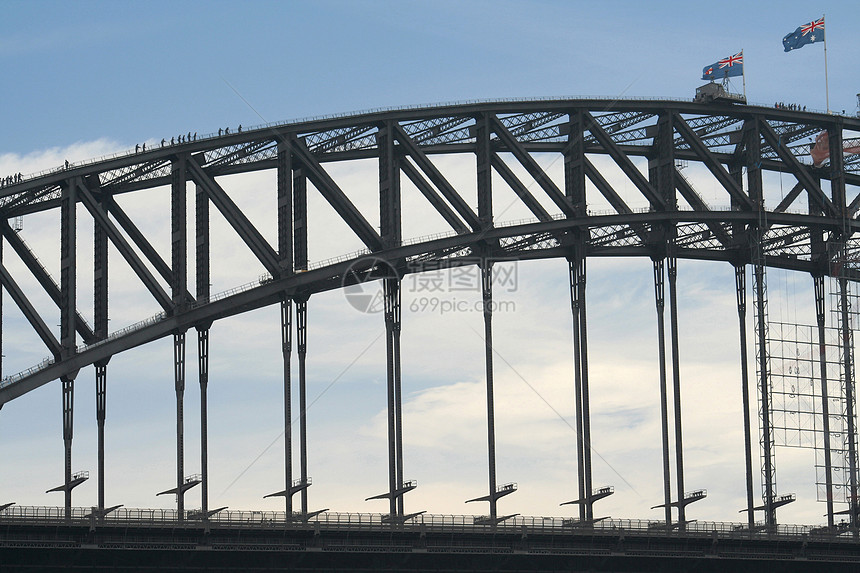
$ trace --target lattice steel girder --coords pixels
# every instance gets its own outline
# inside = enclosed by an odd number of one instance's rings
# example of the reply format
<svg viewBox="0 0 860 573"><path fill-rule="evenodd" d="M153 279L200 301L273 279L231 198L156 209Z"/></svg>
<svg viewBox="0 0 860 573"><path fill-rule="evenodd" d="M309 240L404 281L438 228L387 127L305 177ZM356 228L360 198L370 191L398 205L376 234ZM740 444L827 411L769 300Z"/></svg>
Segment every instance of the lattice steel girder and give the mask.
<svg viewBox="0 0 860 573"><path fill-rule="evenodd" d="M77 354L47 367L0 389L0 405L63 375L132 348L172 334L176 330L192 328L199 324L216 320L280 302L284 295L300 291L306 293L320 292L342 287L341 278L354 261L345 261L262 284L258 287L206 304L199 305L112 340L83 349ZM674 224L690 218L691 213L656 213L649 213L568 219L491 229L482 234L461 235L435 240L424 244L403 246L377 254L386 260L397 261L423 253L453 248L463 250L461 246L473 244L480 240L497 240L503 237L564 231L587 230L599 222L603 225L614 224L643 224L658 222ZM641 256L651 254L644 242L637 240L629 246L609 247L588 246L589 256ZM730 250L684 249L678 252L679 256L704 260L734 261L737 254ZM794 259L781 259L768 255L768 265L811 273L818 268L813 262ZM755 219L755 214L739 212L694 214L706 220L734 220L752 223ZM523 259L534 259L565 255L567 247L549 247L544 250L512 253ZM786 214L776 217L778 222L809 220L808 216ZM450 266L468 264L454 258L447 261ZM856 222L851 222L853 230L859 230ZM34 312L34 320L40 320Z"/></svg>
<svg viewBox="0 0 860 573"><path fill-rule="evenodd" d="M491 159L491 163L493 167L511 188L514 192L537 218L542 221L547 221L552 220L552 217L534 197L528 189L516 176L507 165L496 153L492 153Z"/></svg>
<svg viewBox="0 0 860 573"><path fill-rule="evenodd" d="M477 231L481 229L481 224L478 218L466 202L427 157L396 122L393 127L396 139L404 148L417 165L427 176L471 229Z"/></svg>
<svg viewBox="0 0 860 573"><path fill-rule="evenodd" d="M798 180L806 188L812 199L821 205L822 209L827 215L835 217L838 216L838 211L832 202L823 192L817 182L813 180L806 167L800 163L794 155L789 152L776 135L770 125L765 121L760 121L759 126L760 132L766 142L776 151L780 158L789 168Z"/></svg>
<svg viewBox="0 0 860 573"><path fill-rule="evenodd" d="M695 211L706 212L710 210L704 201L692 187L684 176L673 166L675 170L675 182L676 188L681 195L690 205ZM727 248L732 244L732 239L719 223L713 223L709 222L708 227L714 234L722 245Z"/></svg>
<svg viewBox="0 0 860 573"><path fill-rule="evenodd" d="M114 217L122 230L130 237L132 241L164 280L166 283L170 284L172 272L170 267L158 253L148 240L121 207L115 201L111 201L103 205L107 212ZM193 302L194 298L186 289L185 299Z"/></svg>
<svg viewBox="0 0 860 573"><path fill-rule="evenodd" d="M79 183L79 198L90 213L106 231L111 241L138 277L165 311L172 312L173 306L170 297L158 283L107 215L100 204L96 201L88 189L83 183Z"/></svg>
<svg viewBox="0 0 860 573"><path fill-rule="evenodd" d="M616 192L613 187L609 184L596 167L592 164L590 160L586 157L583 162L585 169L585 174L603 196L619 214L631 214L632 210Z"/></svg>
<svg viewBox="0 0 860 573"><path fill-rule="evenodd" d="M457 215L424 178L408 159L404 158L400 164L401 169L437 211L458 234L465 234L470 232L470 230Z"/></svg>
<svg viewBox="0 0 860 573"><path fill-rule="evenodd" d="M295 139L287 142L296 159L307 171L306 175L327 201L370 250L378 250L382 249L382 241L379 235L345 194L323 168L316 158L308 151L304 144Z"/></svg>
<svg viewBox="0 0 860 573"><path fill-rule="evenodd" d="M755 209L753 204L740 186L731 177L722 165L716 159L697 135L679 114L673 113L674 126L687 142L720 183L743 208L750 210Z"/></svg>
<svg viewBox="0 0 860 573"><path fill-rule="evenodd" d="M632 162L629 157L618 148L607 133L603 130L590 113L584 112L584 117L587 129L591 132L621 169L647 199L660 210L665 210L667 207L662 197L658 194L639 170Z"/></svg>
<svg viewBox="0 0 860 573"><path fill-rule="evenodd" d="M61 301L61 296L59 287L27 246L21 239L15 231L13 231L6 220L0 218L0 227L2 234L45 291L59 308ZM80 313L75 311L76 329L86 344L95 340L93 332Z"/></svg>
<svg viewBox="0 0 860 573"><path fill-rule="evenodd" d="M53 355L55 360L59 358L62 351L62 347L60 343L54 336L7 270L4 265L0 264L0 280L3 286L10 295L20 310Z"/></svg>
<svg viewBox="0 0 860 573"><path fill-rule="evenodd" d="M194 181L204 189L211 200L240 237L270 274L278 276L280 268L277 255L274 250L216 181L208 176L193 157L187 163L191 177Z"/></svg>
<svg viewBox="0 0 860 573"><path fill-rule="evenodd" d="M502 124L494 114L491 118L492 128L500 140L517 159L559 208L563 213L569 217L575 216L574 208L568 203L564 194L534 159L519 143L516 139Z"/></svg>

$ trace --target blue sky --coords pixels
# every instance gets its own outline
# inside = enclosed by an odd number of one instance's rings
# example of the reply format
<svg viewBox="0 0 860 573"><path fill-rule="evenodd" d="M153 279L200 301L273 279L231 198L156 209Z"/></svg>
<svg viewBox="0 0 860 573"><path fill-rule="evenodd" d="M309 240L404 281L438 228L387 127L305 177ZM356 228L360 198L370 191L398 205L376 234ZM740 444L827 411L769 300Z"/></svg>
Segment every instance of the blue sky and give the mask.
<svg viewBox="0 0 860 573"><path fill-rule="evenodd" d="M0 6L0 67L4 75L0 173L27 173L185 133L372 108L475 99L554 96L693 97L703 66L744 49L747 96L752 103L795 102L813 109L825 109L824 56L820 43L784 54L781 37L826 12L830 108L854 111L858 92L855 31L860 18L857 2L690 3L515 1L121 2L4 1ZM561 515L557 503L575 497L574 440L562 417L573 419L569 402L570 336L565 263L549 261L520 264L516 311L496 318L496 346L505 359L497 364L500 483L518 480L521 491L503 502L512 513ZM660 518L648 508L660 501L659 419L655 385L655 327L649 261L595 261L590 279L596 449L607 460L596 464L595 484L614 483L618 493L603 504L613 517ZM485 491L480 313L456 317L417 312L404 314L407 474L421 483L406 505L439 513L483 512L461 502ZM363 499L385 489L384 344L376 339L383 320L350 311L341 294L331 293L311 300L311 397L321 396L311 412L313 503L343 511L384 511ZM685 391L685 440L690 489L711 488L711 498L694 517L735 521L744 502L737 382L737 340L731 267L681 263L687 298L681 301ZM210 440L212 506L281 508L261 495L279 489L282 467L277 311L266 309L213 326ZM108 425L109 503L170 507L170 500L153 496L173 482L173 401L169 340L112 359ZM0 416L0 499L28 505L54 505L62 500L41 493L62 480L59 386L51 384L3 408ZM95 470L91 368L81 372L77 396L75 469ZM773 272L772 314L808 323L811 289L799 303L782 294L809 287L807 278ZM4 375L27 368L47 354L32 333L4 337ZM156 312L131 282L114 288L113 319L119 328ZM255 279L258 269L245 265L225 234L214 292ZM51 236L58 225L48 217L26 220L24 235L58 277ZM197 469L193 339L190 332L186 437L188 474ZM169 236L162 234L166 194L128 200L167 250ZM272 215L240 192L274 183L264 176L225 183L271 237ZM373 188L374 170L333 166L339 180ZM788 521L820 522L821 504L807 503L800 509L785 509ZM346 253L321 235L314 259ZM95 479L76 491L76 504L95 504ZM809 490L810 476L800 470L781 491ZM8 298L4 307L5 324L21 324ZM811 463L791 452L780 470ZM404 238L433 231L410 227ZM712 327L707 334L697 328L704 319ZM421 293L404 293L406 306ZM714 484L719 471L732 477Z"/></svg>

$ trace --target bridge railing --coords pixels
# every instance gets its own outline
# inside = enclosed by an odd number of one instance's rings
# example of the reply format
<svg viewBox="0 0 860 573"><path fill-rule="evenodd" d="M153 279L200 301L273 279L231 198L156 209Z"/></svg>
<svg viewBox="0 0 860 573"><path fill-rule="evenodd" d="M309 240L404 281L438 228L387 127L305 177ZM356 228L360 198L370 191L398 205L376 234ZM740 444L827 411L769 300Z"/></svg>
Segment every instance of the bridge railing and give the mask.
<svg viewBox="0 0 860 573"><path fill-rule="evenodd" d="M404 531L448 533L479 533L491 531L498 533L518 533L562 535L585 531L592 535L651 535L716 536L720 538L776 538L796 539L800 537L821 536L838 541L852 542L851 535L841 535L846 530L838 529L834 530L806 525L780 525L773 529L764 528L761 524L751 532L744 523L700 521L687 522L682 533L673 528L667 529L662 521L631 519L607 519L589 524L563 517L515 516L496 525L476 524L476 515L421 514L403 522L389 520L388 514L324 512L305 521L300 514L295 514L289 519L284 511L225 510L208 517L210 527L236 527L256 529L323 529L333 531L384 531L393 528ZM184 520L180 521L176 510L155 508L117 508L101 518L96 508L74 507L68 520L63 507L29 506L13 505L0 512L0 524L7 523L50 525L65 523L92 524L98 521L106 526L183 527L192 529L202 526L198 512L188 511Z"/></svg>

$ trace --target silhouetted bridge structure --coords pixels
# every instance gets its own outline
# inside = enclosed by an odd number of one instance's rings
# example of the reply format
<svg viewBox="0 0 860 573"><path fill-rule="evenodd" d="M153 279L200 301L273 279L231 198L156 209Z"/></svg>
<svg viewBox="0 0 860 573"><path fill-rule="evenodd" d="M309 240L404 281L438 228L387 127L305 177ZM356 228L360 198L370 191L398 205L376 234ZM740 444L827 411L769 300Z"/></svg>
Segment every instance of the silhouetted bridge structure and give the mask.
<svg viewBox="0 0 860 573"><path fill-rule="evenodd" d="M41 555L46 564L90 563L121 568L130 554L150 565L277 568L574 570L659 570L666 559L702 570L760 570L763 562L783 570L806 570L815 563L856 568L858 559L856 438L851 285L858 277L856 212L860 206L860 119L743 105L663 100L544 100L486 102L384 110L270 125L174 142L15 179L0 188L1 238L57 308L60 338L48 326L54 314L38 310L7 263L0 265L2 287L47 347L49 359L0 381L0 406L57 379L62 387L65 455L64 508L6 506L0 490L0 556L19 567ZM498 512L498 502L517 486L496 484L493 366L493 266L497 261L562 258L569 262L577 440L576 518L527 518ZM486 493L471 500L489 503L489 515L455 517L406 512L403 499L418 483L404 480L400 349L402 277L429 269L451 269L468 265L480 269L484 324L487 412L488 480ZM612 520L595 513L593 504L614 491L592 483L585 264L590 257L647 257L653 260L663 451L664 519L657 522ZM381 280L386 334L388 411L388 490L375 498L389 500L389 512L375 515L309 511L306 424L307 309L315 293ZM679 258L717 261L734 265L740 338L739 377L743 399L747 506L742 524L698 522L687 518L687 507L707 492L685 489L677 299ZM284 377L284 481L272 496L284 496L284 513L240 512L208 506L207 399L210 327L214 321L270 305L280 305ZM779 525L776 509L795 498L776 491L774 417L778 412L768 336L766 268L810 273L822 349L812 410L824 426L815 426L828 524L819 527ZM108 362L112 356L164 337L173 337L177 425L176 487L161 493L177 496L176 511L106 507L104 497L104 441ZM98 507L82 509L72 504L72 492L90 475L72 470L74 383L80 370L95 368L99 440ZM214 206L265 274L247 285L219 294L210 293L210 262L221 255L210 247L210 208ZM162 311L116 331L109 330L109 243ZM319 193L360 242L363 250L328 261L310 260L308 193ZM277 245L271 245L226 191L223 176L272 171L277 183L265 199L277 212ZM201 400L201 474L186 477L184 451L185 332L196 329ZM162 187L170 190L171 250L161 254L117 198ZM60 266L57 283L24 240L20 222L43 211L58 213ZM328 165L370 159L379 166L373 210L331 176ZM400 197L404 174L426 200L420 216L444 222L448 231L409 241ZM93 219L92 310L77 296L79 205ZM474 157L474 198L452 183L433 158L448 155ZM682 170L690 162L700 166L725 196L722 207L711 207ZM752 268L756 373L747 373L747 266ZM497 188L512 191L532 219L501 221ZM293 467L293 336L298 363L299 467ZM637 198L632 206L594 158L610 158ZM790 191L776 201L764 178L770 172L791 178ZM836 326L826 326L825 276L834 280ZM554 178L538 159L544 153L563 160L563 176ZM838 330L838 360L825 357L825 334ZM201 510L185 510L185 492L200 484ZM753 442L759 440L761 495L754 488ZM759 393L758 437L753 435L751 388ZM194 185L194 207L187 206L188 185ZM195 285L189 285L189 259L193 264Z"/></svg>

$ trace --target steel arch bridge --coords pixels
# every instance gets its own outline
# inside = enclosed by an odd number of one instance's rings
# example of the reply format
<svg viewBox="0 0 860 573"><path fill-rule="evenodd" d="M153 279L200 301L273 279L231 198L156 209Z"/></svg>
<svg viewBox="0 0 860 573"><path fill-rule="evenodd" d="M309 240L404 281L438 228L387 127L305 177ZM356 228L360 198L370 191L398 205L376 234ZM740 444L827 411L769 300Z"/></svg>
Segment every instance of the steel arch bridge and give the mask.
<svg viewBox="0 0 860 573"><path fill-rule="evenodd" d="M497 513L497 501L516 487L495 482L492 332L493 264L499 260L565 258L569 263L574 349L577 443L579 526L596 526L593 504L613 490L592 485L586 302L586 261L591 257L648 257L653 261L660 364L665 530L687 529L686 506L706 493L684 491L675 269L678 259L721 261L735 266L743 386L748 530L777 527L776 508L791 500L776 493L767 344L766 267L808 272L814 280L819 332L824 333L824 276L836 279L845 320L839 320L844 351L841 361L848 439L831 447L830 435L824 439L827 456L843 456L849 473L846 515L857 532L857 483L850 284L859 277L855 254L860 198L860 119L746 105L666 100L546 99L479 102L375 111L184 136L106 158L31 175L6 177L0 190L2 238L25 268L25 278L0 264L2 287L46 346L51 358L0 381L0 406L56 379L62 381L65 454L65 515L73 516L72 489L85 478L71 473L74 380L81 368L95 365L99 438L99 517L105 518L103 445L108 361L112 356L164 337L173 337L177 415L177 487L177 520L189 519L183 500L187 488L203 483L202 520L216 516L207 499L206 388L208 377L208 330L214 321L270 305L281 305L286 446L284 490L287 520L310 521L304 416L298 434L301 468L292 468L293 437L291 432L293 331L299 368L299 411L305 413L306 307L313 294L377 279L384 285L388 393L389 479L387 523L405 523L419 515L404 512L403 498L416 485L403 479L400 360L400 279L423 270L476 265L481 271L487 394L488 490L476 500L489 502L490 512L475 524L496 526L513 517ZM210 209L214 206L265 273L257 281L221 294L210 293L210 262L220 256L210 243ZM197 329L202 407L202 476L189 481L183 473L183 394L185 386L185 332ZM109 331L108 245L117 252L162 311L120 330ZM228 192L228 175L270 171L277 183L263 197L277 213L277 245L271 244ZM159 188L170 190L171 236L169 258L142 230L134 211L123 209L116 199L127 194L142 195ZM337 252L361 251L324 261L311 261L309 194L319 194L353 235ZM59 217L59 281L53 278L21 236L20 219L47 211ZM371 202L338 184L331 172L338 164L367 159L378 165L378 192ZM443 221L447 231L412 241L400 198L405 180L426 199L417 217ZM92 306L80 299L77 231L93 220ZM746 265L752 266L757 373L746 373ZM471 158L473 183L468 189L452 181L437 164L448 155ZM683 168L691 163L719 190L713 207ZM505 221L500 197L503 190L532 215L528 220ZM752 443L760 441L762 501L755 501ZM749 399L758 388L760 436L755 435ZM767 178L789 179L789 191L777 196ZM32 297L47 296L57 308L39 312ZM827 367L822 363L822 406L827 421ZM44 291L30 294L19 285L34 278ZM563 161L562 177L554 176L544 160ZM47 326L59 311L60 337ZM194 184L194 205L187 205L188 184ZM829 527L839 512L828 502ZM668 301L670 329L665 333L664 309ZM630 192L619 192L618 178Z"/></svg>

